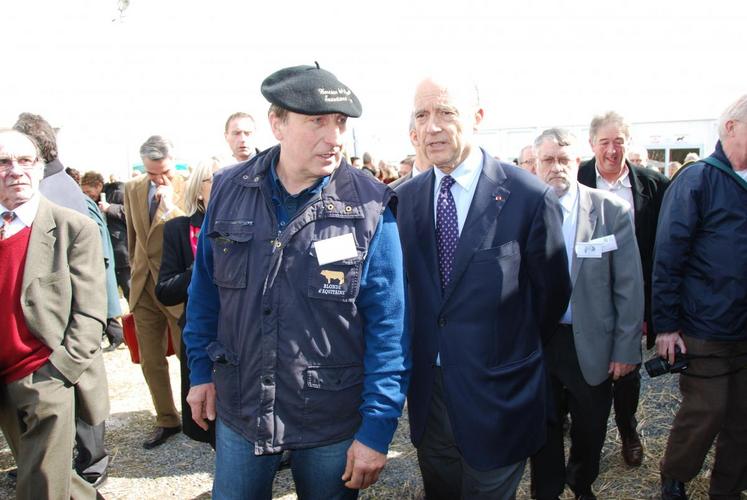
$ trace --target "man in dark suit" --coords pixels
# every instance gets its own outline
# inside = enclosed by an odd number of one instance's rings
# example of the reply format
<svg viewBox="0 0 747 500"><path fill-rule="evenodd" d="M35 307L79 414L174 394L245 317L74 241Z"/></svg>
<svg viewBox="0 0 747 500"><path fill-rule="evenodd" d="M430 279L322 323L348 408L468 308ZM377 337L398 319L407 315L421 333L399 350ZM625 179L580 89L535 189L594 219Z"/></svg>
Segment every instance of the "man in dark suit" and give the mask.
<svg viewBox="0 0 747 500"><path fill-rule="evenodd" d="M484 117L473 88L463 84L450 85L427 78L417 87L414 103L415 128L428 159L436 168L398 187L398 220L404 253L413 331L413 368L408 398L411 436L416 447L427 499L478 498L511 499L520 480L526 459L544 445L547 413L547 385L542 353L542 338L551 334L568 303L570 289L558 202L554 193L528 172L495 160L473 144L474 130Z"/></svg>
<svg viewBox="0 0 747 500"><path fill-rule="evenodd" d="M107 381L100 346L101 335L106 317L105 277L99 231L88 217L51 203L39 193L39 185L45 168L39 149L29 137L16 131L3 130L0 134L0 289L2 294L3 344L0 350L0 423L18 466L16 493L18 498L68 499L97 497L93 485L74 473L70 463L73 452L76 416L91 426L102 423L109 412Z"/></svg>
<svg viewBox="0 0 747 500"><path fill-rule="evenodd" d="M627 158L630 135L629 126L621 115L612 111L593 119L590 126L590 143L595 157L579 168L578 181L587 186L610 191L627 201L632 207L636 238L640 254L643 273L645 298L644 329L647 333L647 346L652 348L655 338L650 309L654 245L659 212L664 192L669 183L668 179L653 169L643 168L632 165ZM621 437L623 460L631 467L641 466L643 449L637 430L636 414L640 391L640 375L637 369L613 383L613 394L616 423Z"/></svg>

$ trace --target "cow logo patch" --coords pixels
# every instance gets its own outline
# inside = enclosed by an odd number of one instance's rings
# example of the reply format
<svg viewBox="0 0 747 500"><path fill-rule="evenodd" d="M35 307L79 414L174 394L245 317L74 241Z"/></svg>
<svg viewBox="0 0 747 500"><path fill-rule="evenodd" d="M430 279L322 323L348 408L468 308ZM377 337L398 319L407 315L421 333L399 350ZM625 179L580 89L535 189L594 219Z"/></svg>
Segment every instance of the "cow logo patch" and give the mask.
<svg viewBox="0 0 747 500"><path fill-rule="evenodd" d="M345 283L345 272L327 269L322 269L320 275L326 280L318 290L319 295L344 296L346 292L343 286Z"/></svg>

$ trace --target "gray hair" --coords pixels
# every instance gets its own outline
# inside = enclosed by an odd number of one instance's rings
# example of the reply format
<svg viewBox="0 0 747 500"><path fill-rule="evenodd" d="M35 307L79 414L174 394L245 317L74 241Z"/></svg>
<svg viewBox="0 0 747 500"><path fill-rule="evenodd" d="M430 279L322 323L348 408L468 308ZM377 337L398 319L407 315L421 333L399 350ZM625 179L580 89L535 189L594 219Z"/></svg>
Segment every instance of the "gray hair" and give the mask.
<svg viewBox="0 0 747 500"><path fill-rule="evenodd" d="M159 135L153 135L146 140L140 148L140 154L141 158L156 161L162 160L166 158L173 158L174 145L170 141Z"/></svg>
<svg viewBox="0 0 747 500"><path fill-rule="evenodd" d="M201 191L202 183L206 180L211 178L213 174L213 169L222 165L220 160L216 157L210 157L199 162L194 168L186 184L184 199L185 199L185 211L189 216L199 211L205 212L207 207L205 206L204 201L199 199Z"/></svg>
<svg viewBox="0 0 747 500"><path fill-rule="evenodd" d="M33 145L37 159L37 163L42 162L45 160L42 156L41 150L35 138L30 135L20 131L14 128L8 128L0 127L0 134L15 134L26 138Z"/></svg>
<svg viewBox="0 0 747 500"><path fill-rule="evenodd" d="M718 131L720 140L724 140L726 136L726 122L733 120L743 121L747 122L747 94L745 94L727 107L720 116L718 123Z"/></svg>
<svg viewBox="0 0 747 500"><path fill-rule="evenodd" d="M577 141L576 137L568 130L560 128L551 128L543 131L535 140L533 144L536 152L544 141L556 142L560 147L568 147L575 148Z"/></svg>
<svg viewBox="0 0 747 500"><path fill-rule="evenodd" d="M590 125L589 136L590 142L593 143L598 132L601 127L611 123L619 126L621 130L627 139L630 139L630 127L628 122L618 113L613 111L609 111L604 114L595 116L592 120Z"/></svg>
<svg viewBox="0 0 747 500"><path fill-rule="evenodd" d="M525 151L530 150L533 152L536 150L536 147L532 144L522 147L517 158L518 163L521 164L524 160L524 155Z"/></svg>

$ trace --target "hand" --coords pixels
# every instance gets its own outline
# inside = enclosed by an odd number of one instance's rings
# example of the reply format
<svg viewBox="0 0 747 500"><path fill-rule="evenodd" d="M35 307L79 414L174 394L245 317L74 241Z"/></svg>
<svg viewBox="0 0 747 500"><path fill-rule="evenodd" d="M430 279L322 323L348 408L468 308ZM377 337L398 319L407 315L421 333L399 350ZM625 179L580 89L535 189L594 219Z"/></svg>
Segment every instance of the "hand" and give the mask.
<svg viewBox="0 0 747 500"><path fill-rule="evenodd" d="M674 364L675 360L675 346L678 346L683 354L687 352L687 350L683 339L679 330L674 332L670 332L658 333L656 337L656 342L657 354L661 357L667 359L670 365Z"/></svg>
<svg viewBox="0 0 747 500"><path fill-rule="evenodd" d="M345 482L346 487L352 489L364 489L375 483L378 479L380 473L386 464L387 459L386 455L381 453L366 446L355 439L347 451L347 460L346 467L341 479Z"/></svg>
<svg viewBox="0 0 747 500"><path fill-rule="evenodd" d="M110 205L108 202L104 201L99 201L98 204L99 209L104 213L107 213L108 209L109 209Z"/></svg>
<svg viewBox="0 0 747 500"><path fill-rule="evenodd" d="M216 397L214 383L206 383L191 387L186 399L191 409L193 419L198 426L204 430L208 430L208 424L207 420L214 421L216 416L215 407L215 401Z"/></svg>
<svg viewBox="0 0 747 500"><path fill-rule="evenodd" d="M637 365L611 361L609 365L608 373L613 376L613 380L617 380L623 377L635 369L636 366Z"/></svg>
<svg viewBox="0 0 747 500"><path fill-rule="evenodd" d="M157 186L156 191L156 196L159 201L163 206L166 212L171 211L175 206L173 199L174 199L174 192L173 187L167 177L163 177L165 183Z"/></svg>

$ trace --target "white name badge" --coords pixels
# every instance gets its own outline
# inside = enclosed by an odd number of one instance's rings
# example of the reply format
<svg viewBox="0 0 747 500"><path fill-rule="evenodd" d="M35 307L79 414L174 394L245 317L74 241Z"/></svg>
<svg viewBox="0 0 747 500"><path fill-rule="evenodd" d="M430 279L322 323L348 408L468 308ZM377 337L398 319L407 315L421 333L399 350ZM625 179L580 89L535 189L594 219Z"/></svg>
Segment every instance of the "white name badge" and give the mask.
<svg viewBox="0 0 747 500"><path fill-rule="evenodd" d="M576 255L580 258L601 258L602 254L606 252L617 250L618 246L617 245L615 235L609 235L594 239L587 242L577 243L575 246Z"/></svg>
<svg viewBox="0 0 747 500"><path fill-rule="evenodd" d="M314 246L319 266L338 261L357 257L358 254L354 238L352 233L347 233L340 236L330 238L314 242Z"/></svg>

